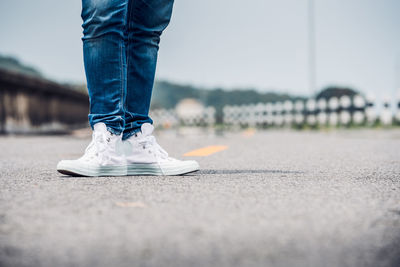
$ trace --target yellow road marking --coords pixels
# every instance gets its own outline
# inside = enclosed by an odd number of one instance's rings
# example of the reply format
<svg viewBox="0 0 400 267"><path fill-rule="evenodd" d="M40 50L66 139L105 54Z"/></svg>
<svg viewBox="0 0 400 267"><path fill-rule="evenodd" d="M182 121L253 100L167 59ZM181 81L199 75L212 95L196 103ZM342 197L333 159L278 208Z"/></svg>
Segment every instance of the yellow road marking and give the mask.
<svg viewBox="0 0 400 267"><path fill-rule="evenodd" d="M143 208L147 206L144 203L140 202L116 202L115 204L118 206L122 207L139 208Z"/></svg>
<svg viewBox="0 0 400 267"><path fill-rule="evenodd" d="M242 132L242 136L246 137L250 137L254 135L256 131L254 128L249 128L247 129Z"/></svg>
<svg viewBox="0 0 400 267"><path fill-rule="evenodd" d="M208 146L203 148L202 148L185 153L183 156L208 156L215 153L225 150L229 147L227 146Z"/></svg>

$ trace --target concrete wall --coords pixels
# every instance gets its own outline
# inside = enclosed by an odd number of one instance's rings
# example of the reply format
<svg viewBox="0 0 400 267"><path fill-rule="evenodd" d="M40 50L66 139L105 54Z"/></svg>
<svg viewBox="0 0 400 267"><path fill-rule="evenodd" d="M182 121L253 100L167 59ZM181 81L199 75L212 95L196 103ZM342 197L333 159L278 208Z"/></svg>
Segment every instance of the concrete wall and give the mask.
<svg viewBox="0 0 400 267"><path fill-rule="evenodd" d="M87 125L89 105L88 96L84 93L75 91L66 86L42 79L0 70L0 133L49 133L66 132L72 129Z"/></svg>

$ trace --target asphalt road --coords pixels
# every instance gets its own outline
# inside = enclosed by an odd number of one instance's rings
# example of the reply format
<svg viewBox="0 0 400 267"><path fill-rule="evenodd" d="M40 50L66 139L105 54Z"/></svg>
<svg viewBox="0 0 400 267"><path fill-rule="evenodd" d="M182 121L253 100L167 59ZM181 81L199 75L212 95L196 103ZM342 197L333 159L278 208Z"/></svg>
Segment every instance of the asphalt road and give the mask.
<svg viewBox="0 0 400 267"><path fill-rule="evenodd" d="M158 141L172 155L181 159L185 152L211 145L223 145L229 148L205 157L190 157L198 160L202 168L200 172L185 176L163 177L113 177L91 178L62 176L54 170L59 159L79 157L89 141L85 138L74 136L0 137L0 266L247 266L400 266L400 130L353 130L328 132L308 132L272 131L218 134L190 131L178 134L173 131L158 132Z"/></svg>

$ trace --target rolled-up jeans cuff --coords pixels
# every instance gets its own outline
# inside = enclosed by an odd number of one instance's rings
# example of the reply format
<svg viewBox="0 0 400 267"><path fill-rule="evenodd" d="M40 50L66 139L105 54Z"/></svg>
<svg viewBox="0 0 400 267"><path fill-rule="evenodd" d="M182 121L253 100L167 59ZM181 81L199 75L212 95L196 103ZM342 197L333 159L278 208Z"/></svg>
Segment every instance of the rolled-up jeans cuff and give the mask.
<svg viewBox="0 0 400 267"><path fill-rule="evenodd" d="M111 133L115 135L121 135L122 131L114 129L114 128L107 126L107 130Z"/></svg>
<svg viewBox="0 0 400 267"><path fill-rule="evenodd" d="M105 123L107 131L108 131L113 134L116 135L121 135L123 131L120 127L116 125L117 126L115 126ZM94 130L94 124L91 124L91 129Z"/></svg>
<svg viewBox="0 0 400 267"><path fill-rule="evenodd" d="M141 132L141 130L139 127L138 129L134 129L128 132L124 132L122 138L122 140L125 140L129 138L134 135L136 134L134 133Z"/></svg>

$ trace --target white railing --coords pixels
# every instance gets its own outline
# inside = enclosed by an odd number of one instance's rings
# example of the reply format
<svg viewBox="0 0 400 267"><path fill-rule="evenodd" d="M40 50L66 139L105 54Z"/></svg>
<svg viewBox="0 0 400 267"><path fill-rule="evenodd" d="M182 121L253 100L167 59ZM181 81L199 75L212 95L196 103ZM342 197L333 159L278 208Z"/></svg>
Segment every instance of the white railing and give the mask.
<svg viewBox="0 0 400 267"><path fill-rule="evenodd" d="M195 114L190 113L178 115L175 109L158 109L150 111L150 115L154 122L157 127L168 128L180 126L198 126L211 127L215 125L215 107L205 107L202 112Z"/></svg>
<svg viewBox="0 0 400 267"><path fill-rule="evenodd" d="M365 125L374 125L378 122L384 125L390 125L395 121L400 123L400 109L393 115L389 102L385 100L379 114L372 100L368 100L359 95L353 97L343 96L340 98L333 97L329 99L314 99L278 102L274 103L262 103L246 105L232 106L225 106L223 109L223 121L225 125L258 127L259 126L275 126L279 127L286 126L299 126L303 125L314 126L332 126Z"/></svg>
<svg viewBox="0 0 400 267"><path fill-rule="evenodd" d="M314 99L268 103L262 103L243 105L228 105L223 107L222 114L222 123L227 126L250 127L269 127L308 126L312 127L321 126L327 126L334 127L339 126L360 125L371 126L379 123L385 126L391 126L393 123L400 124L400 106L394 114L390 107L390 100L383 101L382 106L377 108L372 99L367 99L360 95L353 96L355 97L343 96L339 98L334 97L327 99ZM178 115L175 109L161 109L151 110L150 115L154 120L156 126L166 128L182 126L198 126L213 127L216 123L216 110L212 107L205 107L202 112L182 114Z"/></svg>

